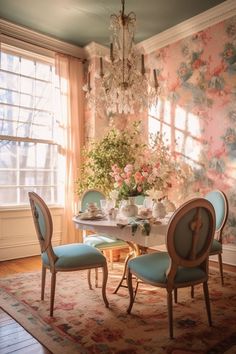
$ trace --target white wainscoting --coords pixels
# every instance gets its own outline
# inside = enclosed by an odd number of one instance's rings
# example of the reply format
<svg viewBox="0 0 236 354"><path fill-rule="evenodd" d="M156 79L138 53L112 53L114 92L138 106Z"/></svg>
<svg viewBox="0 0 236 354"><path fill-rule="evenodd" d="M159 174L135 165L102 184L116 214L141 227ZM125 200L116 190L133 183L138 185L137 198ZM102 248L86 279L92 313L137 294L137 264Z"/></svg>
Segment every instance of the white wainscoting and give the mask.
<svg viewBox="0 0 236 354"><path fill-rule="evenodd" d="M34 227L32 216L30 209L18 209L12 210L0 210L0 261L8 260L13 259L31 256L40 254L40 250L38 241ZM59 245L61 240L62 230L62 222L63 208L50 208L50 209L53 220L53 227L54 229L52 241L53 245Z"/></svg>
<svg viewBox="0 0 236 354"><path fill-rule="evenodd" d="M223 250L222 257L223 263L231 265L236 266L236 245L232 244L226 244L224 245L223 246ZM217 261L218 261L218 256L211 256L210 259Z"/></svg>

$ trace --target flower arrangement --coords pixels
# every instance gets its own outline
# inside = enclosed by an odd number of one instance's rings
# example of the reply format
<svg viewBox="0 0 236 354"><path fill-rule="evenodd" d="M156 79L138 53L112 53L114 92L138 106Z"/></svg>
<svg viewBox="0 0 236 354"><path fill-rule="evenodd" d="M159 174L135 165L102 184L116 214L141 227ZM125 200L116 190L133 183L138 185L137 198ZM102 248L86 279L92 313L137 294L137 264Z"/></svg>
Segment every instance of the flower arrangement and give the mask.
<svg viewBox="0 0 236 354"><path fill-rule="evenodd" d="M113 180L110 174L113 165L116 164L122 168L123 168L129 163L134 164L138 156L140 156L142 151L146 145L140 138L141 137L140 128L140 122L136 122L123 131L113 128L107 132L101 140L92 142L88 148L84 149L83 154L83 162L81 168L80 177L76 182L76 193L80 196L86 189L93 188L101 190L105 195L109 196L109 194L113 189Z"/></svg>
<svg viewBox="0 0 236 354"><path fill-rule="evenodd" d="M144 195L148 195L153 199L160 199L169 194L171 190L179 190L182 186L186 186L186 181L190 180L191 168L185 163L181 161L170 151L166 141L164 141L164 137L160 134L153 135L149 137L149 142L143 140L143 135L140 122L135 122L129 127L123 131L113 128L99 141L92 143L89 148L84 150L83 161L81 168L80 178L76 182L76 191L79 196L87 189L92 188L101 190L106 196L119 201L127 198L131 196ZM177 194L181 197L181 192Z"/></svg>
<svg viewBox="0 0 236 354"><path fill-rule="evenodd" d="M116 164L112 166L112 171L110 174L114 180L114 189L118 192L117 196L117 200L126 199L130 197L141 195L144 195L153 188L159 189L163 187L164 181L160 175L158 163L150 164L142 164L139 166L135 166L135 164L128 164L123 168L121 168Z"/></svg>

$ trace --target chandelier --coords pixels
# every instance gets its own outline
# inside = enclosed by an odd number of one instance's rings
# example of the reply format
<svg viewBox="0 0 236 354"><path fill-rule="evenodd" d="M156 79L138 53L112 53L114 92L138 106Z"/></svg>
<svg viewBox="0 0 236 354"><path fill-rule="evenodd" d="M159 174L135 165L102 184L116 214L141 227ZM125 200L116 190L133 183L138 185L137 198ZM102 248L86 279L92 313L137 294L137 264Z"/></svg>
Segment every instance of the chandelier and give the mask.
<svg viewBox="0 0 236 354"><path fill-rule="evenodd" d="M125 0L121 0L122 5L122 9L118 15L112 14L110 18L111 41L109 57L100 57L99 68L100 66L99 74L95 73L94 89L92 89L90 79L90 71L89 69L87 83L84 87L89 106L100 111L105 111L108 116L118 114L129 114L140 113L157 104L159 88L156 69L154 69L150 76L150 71L145 68L144 54L141 54L134 45L134 38L136 23L136 16L134 12L130 12L127 16L125 13ZM153 77L149 81L149 76Z"/></svg>

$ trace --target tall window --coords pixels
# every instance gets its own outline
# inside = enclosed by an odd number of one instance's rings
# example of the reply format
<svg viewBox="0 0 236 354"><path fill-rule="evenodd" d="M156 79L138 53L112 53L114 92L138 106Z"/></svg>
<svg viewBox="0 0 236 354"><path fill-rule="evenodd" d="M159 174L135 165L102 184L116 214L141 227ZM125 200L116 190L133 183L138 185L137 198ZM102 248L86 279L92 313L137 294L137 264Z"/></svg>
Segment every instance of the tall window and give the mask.
<svg viewBox="0 0 236 354"><path fill-rule="evenodd" d="M0 62L0 206L13 206L28 205L28 191L34 191L38 193L50 204L63 204L63 160L59 143L60 123L58 114L59 98L59 86L55 71L54 60L2 44Z"/></svg>

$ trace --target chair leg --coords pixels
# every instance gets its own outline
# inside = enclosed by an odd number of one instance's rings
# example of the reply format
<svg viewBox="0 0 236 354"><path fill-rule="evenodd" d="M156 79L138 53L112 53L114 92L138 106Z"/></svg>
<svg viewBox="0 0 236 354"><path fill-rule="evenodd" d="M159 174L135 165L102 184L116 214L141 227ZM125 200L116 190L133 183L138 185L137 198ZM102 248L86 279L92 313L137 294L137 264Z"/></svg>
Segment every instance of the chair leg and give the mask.
<svg viewBox="0 0 236 354"><path fill-rule="evenodd" d="M134 292L134 302L136 297L136 296L138 289L139 283L141 283L137 280L139 279L136 279L136 286Z"/></svg>
<svg viewBox="0 0 236 354"><path fill-rule="evenodd" d="M109 250L109 259L110 257L111 270L113 270L113 250L111 250L113 249Z"/></svg>
<svg viewBox="0 0 236 354"><path fill-rule="evenodd" d="M208 319L209 326L212 326L211 312L210 305L209 295L208 286L207 282L204 282L203 284L203 288L205 300L206 307Z"/></svg>
<svg viewBox="0 0 236 354"><path fill-rule="evenodd" d="M102 290L102 294L104 302L106 307L109 307L109 303L106 296L106 288L108 277L108 271L107 262L103 267L102 269L103 273ZM97 268L96 269L97 271Z"/></svg>
<svg viewBox="0 0 236 354"><path fill-rule="evenodd" d="M194 298L194 286L191 286L191 298Z"/></svg>
<svg viewBox="0 0 236 354"><path fill-rule="evenodd" d="M222 286L224 286L224 282L223 269L222 255L220 252L218 255L219 271L220 269L221 282Z"/></svg>
<svg viewBox="0 0 236 354"><path fill-rule="evenodd" d="M44 300L45 287L46 275L46 269L42 263L42 271L41 286L41 300Z"/></svg>
<svg viewBox="0 0 236 354"><path fill-rule="evenodd" d="M176 287L174 290L174 302L177 303L178 301L178 292Z"/></svg>
<svg viewBox="0 0 236 354"><path fill-rule="evenodd" d="M170 339L173 339L173 304L172 295L172 291L167 291L167 298L168 314L169 330L169 335Z"/></svg>
<svg viewBox="0 0 236 354"><path fill-rule="evenodd" d="M129 293L130 298L130 302L127 310L127 313L130 313L131 312L135 297L134 294L133 290L132 277L133 279L130 269L128 269L127 272L127 282Z"/></svg>
<svg viewBox="0 0 236 354"><path fill-rule="evenodd" d="M95 287L98 288L98 268L95 268Z"/></svg>
<svg viewBox="0 0 236 354"><path fill-rule="evenodd" d="M91 269L88 269L87 278L90 291L91 289L92 291L91 277Z"/></svg>
<svg viewBox="0 0 236 354"><path fill-rule="evenodd" d="M53 316L54 302L55 295L56 279L56 272L52 272L54 273L51 273L51 288L50 305L50 314L51 318Z"/></svg>

